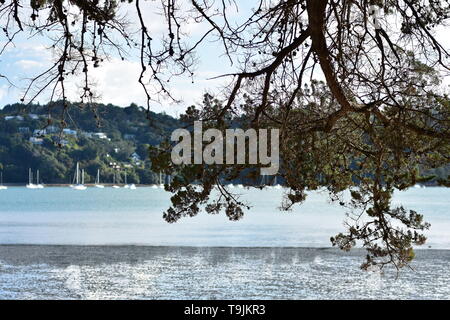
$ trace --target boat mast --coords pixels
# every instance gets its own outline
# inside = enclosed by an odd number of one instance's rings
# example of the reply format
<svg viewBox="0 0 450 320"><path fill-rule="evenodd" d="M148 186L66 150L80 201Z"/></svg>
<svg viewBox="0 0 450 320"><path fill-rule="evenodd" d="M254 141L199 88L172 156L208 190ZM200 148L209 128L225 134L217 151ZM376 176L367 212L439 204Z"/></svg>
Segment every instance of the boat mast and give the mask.
<svg viewBox="0 0 450 320"><path fill-rule="evenodd" d="M85 172L83 168L82 170L82 185L84 185L85 181L84 182L85 178L84 180L84 174Z"/></svg>
<svg viewBox="0 0 450 320"><path fill-rule="evenodd" d="M39 170L37 170L36 175L36 183L38 186L39 182Z"/></svg>
<svg viewBox="0 0 450 320"><path fill-rule="evenodd" d="M77 162L76 169L76 185L79 185L79 162Z"/></svg>
<svg viewBox="0 0 450 320"><path fill-rule="evenodd" d="M97 185L100 184L99 180L100 176L100 172L98 168L97 173L96 183Z"/></svg>

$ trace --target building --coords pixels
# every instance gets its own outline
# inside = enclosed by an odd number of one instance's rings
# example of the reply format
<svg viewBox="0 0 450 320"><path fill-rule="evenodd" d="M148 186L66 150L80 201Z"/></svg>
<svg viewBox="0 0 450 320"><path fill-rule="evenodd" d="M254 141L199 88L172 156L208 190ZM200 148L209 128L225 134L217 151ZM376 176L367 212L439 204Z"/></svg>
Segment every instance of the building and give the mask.
<svg viewBox="0 0 450 320"><path fill-rule="evenodd" d="M139 165L141 161L141 158L135 151L132 155L131 153L131 158L134 163L134 164Z"/></svg>
<svg viewBox="0 0 450 320"><path fill-rule="evenodd" d="M63 129L63 133L68 135L77 136L77 131L75 130L69 129L65 128L67 129Z"/></svg>
<svg viewBox="0 0 450 320"><path fill-rule="evenodd" d="M30 113L29 115L28 113L29 118L33 119L34 120L38 120L39 118L40 117L36 114L34 114Z"/></svg>
<svg viewBox="0 0 450 320"><path fill-rule="evenodd" d="M13 120L22 121L24 120L24 117L22 116L6 116L3 118L7 121Z"/></svg>
<svg viewBox="0 0 450 320"><path fill-rule="evenodd" d="M49 125L46 129L48 134L49 133L57 133L59 130L59 128L53 125L52 125L50 127Z"/></svg>
<svg viewBox="0 0 450 320"><path fill-rule="evenodd" d="M100 139L107 139L107 135L106 134L101 132L96 132L98 133L92 133L92 136Z"/></svg>
<svg viewBox="0 0 450 320"><path fill-rule="evenodd" d="M33 131L33 135L36 136L42 136L46 134L47 134L47 133L46 129L36 129Z"/></svg>
<svg viewBox="0 0 450 320"><path fill-rule="evenodd" d="M24 133L25 134L30 132L30 128L28 127L19 127L18 129L20 133Z"/></svg>
<svg viewBox="0 0 450 320"><path fill-rule="evenodd" d="M30 137L29 140L32 144L38 145L42 145L43 144L43 140L42 138Z"/></svg>

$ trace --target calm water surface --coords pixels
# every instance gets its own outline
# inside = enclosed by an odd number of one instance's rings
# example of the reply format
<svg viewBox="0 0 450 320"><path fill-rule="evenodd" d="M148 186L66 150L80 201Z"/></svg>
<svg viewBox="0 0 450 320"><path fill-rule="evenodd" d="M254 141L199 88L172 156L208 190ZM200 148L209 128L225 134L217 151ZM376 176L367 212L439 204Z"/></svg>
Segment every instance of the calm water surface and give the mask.
<svg viewBox="0 0 450 320"><path fill-rule="evenodd" d="M160 189L140 188L136 190L114 189L92 189L77 191L66 188L48 188L40 190L11 188L0 191L0 298L12 299L57 298L92 299L138 298L185 299L196 298L291 299L314 298L324 299L343 298L405 298L450 299L450 194L447 188L412 189L395 195L395 202L423 213L432 226L428 234L428 244L432 249L420 250L413 266L415 271L403 271L396 280L396 273L389 269L384 275L377 272L363 272L358 269L364 253L358 250L345 254L333 249L322 249L330 246L329 237L343 230L345 213L339 206L330 204L324 194L314 192L303 205L288 213L278 211L283 190L240 190L243 199L253 206L241 222L229 222L224 215L201 214L194 218L186 218L175 224L168 224L162 220L162 212L168 207L170 195Z"/></svg>

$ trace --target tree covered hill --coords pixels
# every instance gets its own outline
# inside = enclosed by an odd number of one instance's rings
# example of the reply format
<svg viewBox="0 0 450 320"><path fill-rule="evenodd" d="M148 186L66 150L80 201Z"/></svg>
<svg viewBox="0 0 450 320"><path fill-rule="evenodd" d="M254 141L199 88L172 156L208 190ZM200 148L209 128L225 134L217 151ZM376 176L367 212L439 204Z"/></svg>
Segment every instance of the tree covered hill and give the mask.
<svg viewBox="0 0 450 320"><path fill-rule="evenodd" d="M151 113L148 121L146 111L133 103L124 109L113 105L96 104L94 109L74 103L65 111L60 103L54 103L50 105L33 105L13 104L0 109L0 169L2 169L5 183L24 183L28 181L28 169L40 170L41 180L45 183L68 183L72 181L76 163L80 161L80 167L86 169L86 183L94 182L97 170L101 169L101 178L103 182L112 182L115 170L122 180L126 171L129 183L151 184L159 182L159 173L151 172L148 151L149 145L157 145L175 129L180 126L179 120L164 114Z"/></svg>
<svg viewBox="0 0 450 320"><path fill-rule="evenodd" d="M80 167L86 170L86 183L94 183L98 168L101 172L101 182L112 183L114 174L123 182L126 171L128 183L152 184L159 182L159 172L151 172L151 166L148 155L149 145L156 146L163 140L168 138L173 130L182 126L181 121L165 114L151 112L149 121L145 109L134 104L124 108L112 105L96 104L95 109L84 107L74 102L63 117L63 106L57 102L50 105L30 105L18 104L6 105L0 112L0 170L3 170L4 183L24 183L28 181L28 169L39 170L42 182L47 183L72 183L76 164L80 161ZM437 178L446 179L450 174L450 165L422 173L427 176L431 175L437 177L426 183L430 185L435 184ZM236 179L235 183L243 183L242 179ZM62 117L66 124L60 126Z"/></svg>

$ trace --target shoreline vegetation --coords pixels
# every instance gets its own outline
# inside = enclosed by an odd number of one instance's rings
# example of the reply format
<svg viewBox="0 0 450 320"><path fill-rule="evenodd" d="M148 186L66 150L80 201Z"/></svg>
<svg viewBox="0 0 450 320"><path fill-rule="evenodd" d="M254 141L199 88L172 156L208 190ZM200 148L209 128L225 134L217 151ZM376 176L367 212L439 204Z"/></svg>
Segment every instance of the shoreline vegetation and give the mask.
<svg viewBox="0 0 450 320"><path fill-rule="evenodd" d="M151 170L151 162L149 158L149 148L157 146L176 129L182 127L182 121L162 113L150 113L150 121L146 121L146 112L144 108L133 103L128 107L123 108L109 104L98 104L95 109L102 115L99 121L94 118L91 110L81 108L78 103L72 103L70 114L72 120L64 129L59 126L62 105L58 102L45 105L33 104L26 107L22 104L7 105L0 109L0 169L3 173L3 185L8 186L20 185L29 180L28 173L30 169L40 171L41 183L51 186L70 185L73 181L73 172L78 161L85 172L85 180L87 185L93 184L100 169L101 184L110 185L114 180L116 184L123 184L125 173L129 184L147 186L166 183L166 176ZM450 175L450 165L423 172L424 175L437 177L421 185L434 186L438 178L443 179ZM239 177L232 181L233 184L248 184L246 180ZM279 184L284 184L283 177L278 177Z"/></svg>

